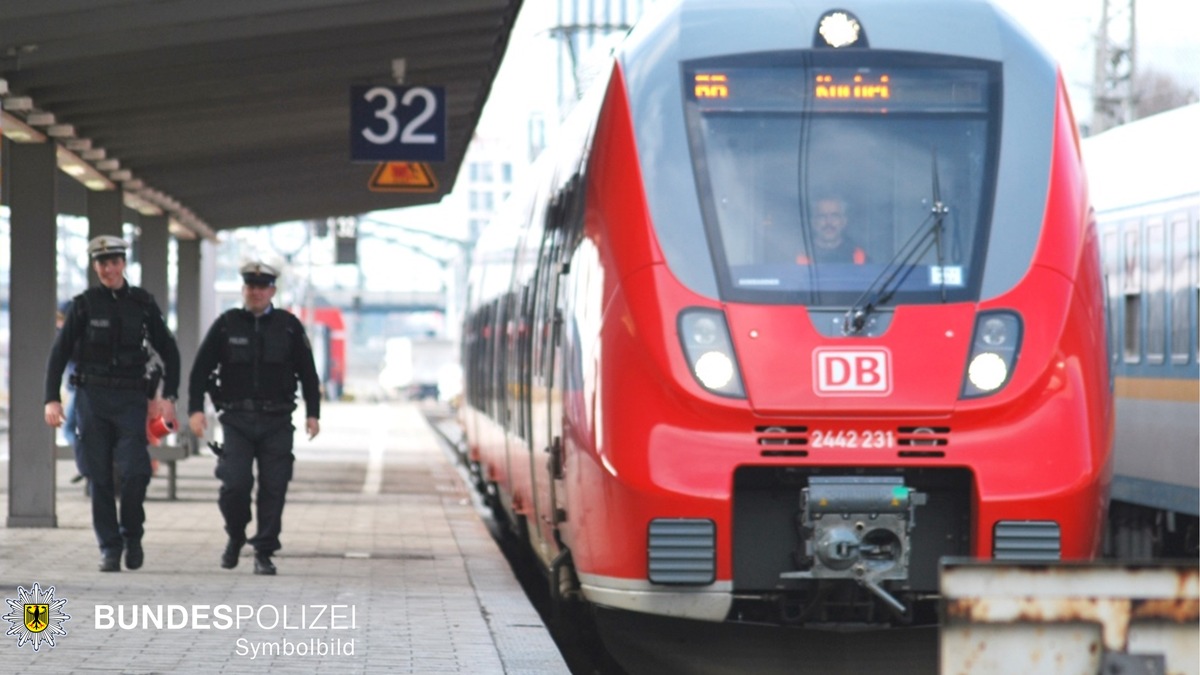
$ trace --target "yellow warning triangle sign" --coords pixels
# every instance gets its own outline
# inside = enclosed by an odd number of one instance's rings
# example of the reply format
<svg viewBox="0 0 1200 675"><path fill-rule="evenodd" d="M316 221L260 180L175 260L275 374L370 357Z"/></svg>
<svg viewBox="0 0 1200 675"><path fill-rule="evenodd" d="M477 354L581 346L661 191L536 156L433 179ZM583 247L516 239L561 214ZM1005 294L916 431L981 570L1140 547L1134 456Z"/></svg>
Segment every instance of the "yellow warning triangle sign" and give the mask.
<svg viewBox="0 0 1200 675"><path fill-rule="evenodd" d="M423 162L383 162L378 165L372 175L369 184L369 189L373 191L394 192L431 192L437 189L438 183L429 165Z"/></svg>

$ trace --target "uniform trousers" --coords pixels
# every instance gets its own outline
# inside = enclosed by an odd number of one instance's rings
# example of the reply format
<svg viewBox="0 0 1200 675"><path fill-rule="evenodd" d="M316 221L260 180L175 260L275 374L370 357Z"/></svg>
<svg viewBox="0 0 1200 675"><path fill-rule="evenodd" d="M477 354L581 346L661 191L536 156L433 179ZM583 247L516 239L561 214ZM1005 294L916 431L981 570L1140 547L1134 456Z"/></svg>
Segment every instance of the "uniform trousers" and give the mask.
<svg viewBox="0 0 1200 675"><path fill-rule="evenodd" d="M89 471L93 526L100 549L105 556L118 556L128 542L139 543L144 533L144 502L151 475L151 466L146 437L147 401L144 389L123 389L86 384L76 388L75 398L78 438ZM118 520L113 470L114 461L121 479L120 496L120 515Z"/></svg>
<svg viewBox="0 0 1200 675"><path fill-rule="evenodd" d="M257 463L258 490L257 495L257 534L248 541L260 553L270 555L281 547L279 539L287 488L293 473L294 456L292 452L294 441L294 430L290 413L269 413L226 411L220 417L224 433L224 450L216 468L216 475L222 482L219 492L218 504L225 521L225 529L230 537L239 540L245 538L245 529L251 518L251 494L255 479L251 464Z"/></svg>

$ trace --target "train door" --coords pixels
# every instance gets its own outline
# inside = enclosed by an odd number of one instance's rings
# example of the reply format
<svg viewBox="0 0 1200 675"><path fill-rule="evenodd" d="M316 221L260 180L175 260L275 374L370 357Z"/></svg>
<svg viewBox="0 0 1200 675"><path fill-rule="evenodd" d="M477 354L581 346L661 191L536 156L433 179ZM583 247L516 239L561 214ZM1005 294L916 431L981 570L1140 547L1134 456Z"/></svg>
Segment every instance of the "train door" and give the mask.
<svg viewBox="0 0 1200 675"><path fill-rule="evenodd" d="M545 461L550 437L550 422L547 404L553 386L546 367L552 346L548 334L552 329L553 296L556 292L557 280L552 265L557 233L553 227L547 227L544 232L536 276L536 295L532 313L531 394L529 457L536 522L531 523L535 546L540 558L545 560L552 556L553 543L552 532L548 527L547 516L552 513L552 500Z"/></svg>
<svg viewBox="0 0 1200 675"><path fill-rule="evenodd" d="M509 378L510 365L512 361L511 344L515 332L513 314L518 304L511 289L496 301L494 332L495 344L491 363L490 402L492 419L496 422L488 439L494 458L492 465L496 470L494 477L496 491L494 508L503 509L498 512L511 522L516 521L512 506L512 480L509 462L509 430L513 416L513 404L510 397Z"/></svg>
<svg viewBox="0 0 1200 675"><path fill-rule="evenodd" d="M561 342L562 318L560 292L566 268L563 262L564 243L569 234L568 222L574 207L577 181L573 181L553 198L547 208L545 230L537 277L537 298L535 306L533 358L533 389L535 393L531 445L531 467L537 515L536 534L539 554L546 564L558 553L559 545L555 535L561 513L557 482L561 475L562 451L562 413Z"/></svg>
<svg viewBox="0 0 1200 675"><path fill-rule="evenodd" d="M530 281L522 281L522 262L518 257L513 290L509 295L510 304L507 326L506 363L504 399L506 403L503 429L505 450L506 482L502 487L507 497L506 507L513 531L521 539L527 537L527 521L534 512L531 481L525 460L529 443L530 384L529 379L530 347L529 341L531 310L534 290Z"/></svg>

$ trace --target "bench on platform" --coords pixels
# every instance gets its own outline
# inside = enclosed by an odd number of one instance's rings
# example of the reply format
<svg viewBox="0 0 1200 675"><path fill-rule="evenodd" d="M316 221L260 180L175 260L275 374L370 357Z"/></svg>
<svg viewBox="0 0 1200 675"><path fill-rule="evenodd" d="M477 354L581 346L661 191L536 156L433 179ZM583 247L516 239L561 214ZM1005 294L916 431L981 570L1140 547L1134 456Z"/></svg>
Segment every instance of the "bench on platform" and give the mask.
<svg viewBox="0 0 1200 675"><path fill-rule="evenodd" d="M152 445L148 446L151 459L167 464L168 500L176 500L177 474L176 462L181 461L197 453L198 443L195 437L188 433L180 433L175 436L176 444L172 445L165 444L156 446ZM69 445L56 445L56 458L74 460L74 449Z"/></svg>

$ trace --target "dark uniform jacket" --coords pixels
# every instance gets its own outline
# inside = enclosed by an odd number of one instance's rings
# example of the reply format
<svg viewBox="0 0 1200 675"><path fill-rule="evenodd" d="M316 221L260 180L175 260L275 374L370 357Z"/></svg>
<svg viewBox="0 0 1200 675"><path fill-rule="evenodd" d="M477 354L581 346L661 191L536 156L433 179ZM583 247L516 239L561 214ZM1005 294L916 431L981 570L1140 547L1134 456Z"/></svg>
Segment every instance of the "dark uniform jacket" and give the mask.
<svg viewBox="0 0 1200 675"><path fill-rule="evenodd" d="M152 346L164 362L163 397L174 398L177 394L180 378L180 359L176 343L152 295L144 289L127 284L114 291L103 286L94 287L74 297L66 311L63 325L51 349L45 386L45 402L60 401L60 389L64 370L70 361L76 362L76 375L86 384L89 380L96 384L124 388L148 387L146 368L149 357L146 345Z"/></svg>
<svg viewBox="0 0 1200 675"><path fill-rule="evenodd" d="M320 386L310 345L300 321L288 311L272 307L258 318L245 309L231 309L217 318L200 345L189 379L189 414L203 411L205 391L209 392L216 407L221 410L239 410L251 412L290 412L294 410L296 385L299 379L306 406L306 417L319 418Z"/></svg>

